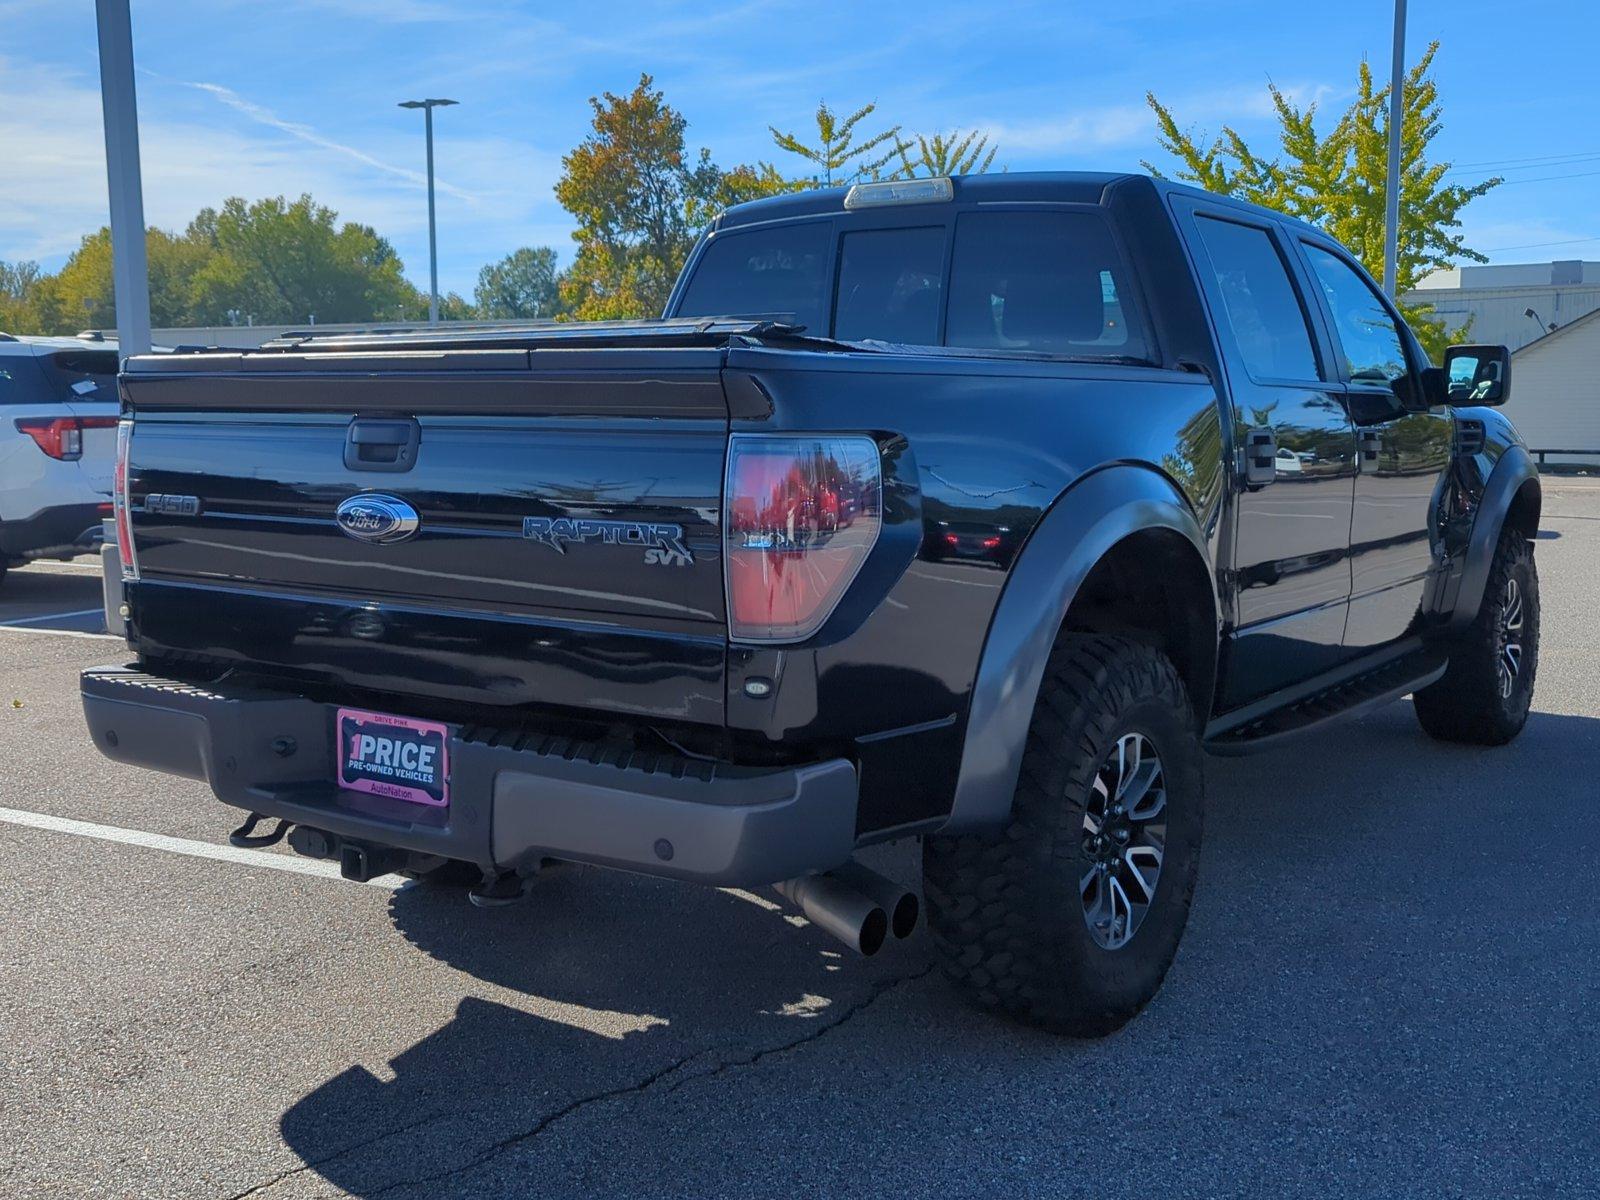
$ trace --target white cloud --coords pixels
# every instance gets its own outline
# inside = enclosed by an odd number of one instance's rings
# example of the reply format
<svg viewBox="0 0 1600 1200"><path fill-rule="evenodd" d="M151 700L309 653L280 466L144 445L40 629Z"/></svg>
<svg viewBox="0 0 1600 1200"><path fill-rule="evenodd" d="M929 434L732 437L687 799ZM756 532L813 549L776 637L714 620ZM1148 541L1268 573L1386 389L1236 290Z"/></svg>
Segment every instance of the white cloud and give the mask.
<svg viewBox="0 0 1600 1200"><path fill-rule="evenodd" d="M1131 145L1149 141L1152 122L1151 114L1143 106L1123 105L1076 112L1055 120L1014 123L999 121L984 122L981 127L1003 150L1023 153L1103 148L1110 146Z"/></svg>
<svg viewBox="0 0 1600 1200"><path fill-rule="evenodd" d="M1135 102L1069 109L1057 118L1027 121L999 119L980 122L978 126L1005 150L1024 154L1100 150L1119 147L1154 150L1156 132L1154 115L1142 99ZM1184 127L1204 136L1215 136L1223 124L1239 124L1272 117L1274 110L1267 80L1257 85L1243 85L1174 97L1161 93L1157 95ZM1279 91L1297 106L1320 103L1337 94L1328 84L1279 84Z"/></svg>
<svg viewBox="0 0 1600 1200"><path fill-rule="evenodd" d="M202 206L215 206L228 196L258 197L309 193L347 219L371 225L398 248L414 281L426 278L426 209L418 174L392 165L403 152L421 157L421 132L401 121L387 143L356 151L330 139L307 139L255 119L218 128L187 113L176 119L165 100L183 93L158 81L141 96L141 154L146 223L181 230ZM7 117L0 139L0 260L38 260L55 270L83 236L107 223L107 189L98 85L54 68L23 66L0 58L0 109ZM551 190L560 166L556 155L538 153L524 143L497 137L452 137L440 144L440 155L460 184L438 197L442 287L469 292L479 266L521 245L550 243L566 251L570 222L555 204Z"/></svg>
<svg viewBox="0 0 1600 1200"><path fill-rule="evenodd" d="M212 83L195 81L173 80L177 84L209 94L228 107L241 113L256 123L278 130L300 140L349 158L357 162L425 187L426 179L425 173L386 162L360 149L334 140L320 133L310 126L281 118L265 107L246 99L231 89ZM439 178L436 172L436 190L450 193L464 200L475 201L475 196Z"/></svg>

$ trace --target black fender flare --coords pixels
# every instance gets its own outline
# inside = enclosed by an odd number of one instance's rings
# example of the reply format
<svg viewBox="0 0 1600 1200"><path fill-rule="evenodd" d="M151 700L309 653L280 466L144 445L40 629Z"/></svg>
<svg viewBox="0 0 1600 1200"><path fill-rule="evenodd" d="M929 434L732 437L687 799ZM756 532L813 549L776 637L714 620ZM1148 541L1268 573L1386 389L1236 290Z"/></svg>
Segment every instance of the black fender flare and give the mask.
<svg viewBox="0 0 1600 1200"><path fill-rule="evenodd" d="M1046 664L1063 622L1081 586L1106 553L1129 535L1152 529L1172 530L1187 539L1205 566L1216 614L1215 579L1205 537L1195 516L1174 485L1154 468L1116 464L1080 478L1057 499L1030 536L1011 572L991 620L970 699L961 761L951 813L938 832L951 833L1000 828L1008 819L1020 773L1022 754Z"/></svg>
<svg viewBox="0 0 1600 1200"><path fill-rule="evenodd" d="M1522 445L1512 445L1503 452L1491 472L1480 500L1467 547L1461 577L1449 623L1449 629L1460 630L1471 624L1479 611L1503 527L1512 505L1526 483L1531 480L1538 489L1539 474L1531 456Z"/></svg>

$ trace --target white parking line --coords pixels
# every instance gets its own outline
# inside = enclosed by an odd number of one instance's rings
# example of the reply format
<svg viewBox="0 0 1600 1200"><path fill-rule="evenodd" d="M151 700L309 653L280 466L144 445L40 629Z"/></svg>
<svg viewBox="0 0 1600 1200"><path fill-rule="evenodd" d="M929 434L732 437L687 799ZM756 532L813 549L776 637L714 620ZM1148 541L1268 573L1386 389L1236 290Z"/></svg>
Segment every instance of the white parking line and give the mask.
<svg viewBox="0 0 1600 1200"><path fill-rule="evenodd" d="M0 807L0 821L27 827L191 856L280 871L343 880L336 865L330 862L214 844L8 808ZM407 882L401 876L390 874L368 880L369 885L392 889Z"/></svg>
<svg viewBox="0 0 1600 1200"><path fill-rule="evenodd" d="M12 633L39 636L54 636L116 641L125 644L127 640L118 635L106 633L92 633L83 631L48 629L0 623L0 633Z"/></svg>
<svg viewBox="0 0 1600 1200"><path fill-rule="evenodd" d="M99 615L105 610L100 607L90 609L56 613L1 622L0 625L16 628L52 621L91 615Z"/></svg>

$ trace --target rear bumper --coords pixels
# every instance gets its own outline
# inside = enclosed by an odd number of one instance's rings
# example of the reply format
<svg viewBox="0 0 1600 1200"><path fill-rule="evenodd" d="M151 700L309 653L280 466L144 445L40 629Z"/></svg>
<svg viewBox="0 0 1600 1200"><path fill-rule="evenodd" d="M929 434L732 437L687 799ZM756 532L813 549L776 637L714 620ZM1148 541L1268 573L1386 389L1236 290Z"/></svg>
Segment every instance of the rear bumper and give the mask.
<svg viewBox="0 0 1600 1200"><path fill-rule="evenodd" d="M111 759L208 782L223 803L330 832L340 838L511 870L550 857L717 885L748 886L769 883L841 865L854 850L858 787L855 766L842 758L795 768L737 768L674 756L646 755L560 739L454 727L450 743L451 805L438 810L334 787L334 708L302 697L241 687L188 685L124 668L102 667L85 670L80 681L86 719L94 742Z"/></svg>
<svg viewBox="0 0 1600 1200"><path fill-rule="evenodd" d="M27 518L0 523L0 560L21 558L41 550L60 551L59 556L94 553L99 549L105 512L97 502L45 508Z"/></svg>

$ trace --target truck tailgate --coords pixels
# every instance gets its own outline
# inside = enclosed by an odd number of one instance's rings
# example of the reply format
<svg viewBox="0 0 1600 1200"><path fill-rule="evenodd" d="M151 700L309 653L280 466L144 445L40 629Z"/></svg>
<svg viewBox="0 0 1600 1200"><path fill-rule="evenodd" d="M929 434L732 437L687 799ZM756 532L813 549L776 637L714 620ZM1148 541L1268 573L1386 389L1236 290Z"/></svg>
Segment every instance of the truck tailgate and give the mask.
<svg viewBox="0 0 1600 1200"><path fill-rule="evenodd" d="M123 383L134 414L129 486L140 581L132 590L133 627L141 654L244 662L364 689L497 705L553 704L701 723L722 722L725 622L721 561L721 494L728 419L715 350L618 348L168 356L132 362Z"/></svg>

